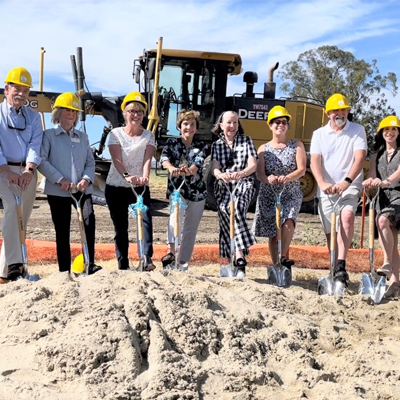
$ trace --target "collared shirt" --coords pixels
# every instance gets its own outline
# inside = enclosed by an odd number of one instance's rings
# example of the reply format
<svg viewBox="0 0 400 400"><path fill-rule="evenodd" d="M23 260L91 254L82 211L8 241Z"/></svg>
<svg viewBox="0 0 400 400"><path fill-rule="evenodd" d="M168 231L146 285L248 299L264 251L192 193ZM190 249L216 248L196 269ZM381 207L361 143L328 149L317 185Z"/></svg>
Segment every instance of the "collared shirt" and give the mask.
<svg viewBox="0 0 400 400"><path fill-rule="evenodd" d="M59 126L45 131L41 148L42 162L38 169L46 178L45 191L46 194L61 196L69 196L68 192L63 192L57 184L63 177L72 182L75 180L78 182L84 178L88 179L93 183L95 178L95 161L90 146L87 134L74 128L68 134ZM87 193L91 193L92 189L92 184L88 189ZM71 154L73 159L71 163Z"/></svg>
<svg viewBox="0 0 400 400"><path fill-rule="evenodd" d="M221 172L239 172L247 167L249 157L258 158L256 149L251 138L242 134L235 134L232 150L226 142L225 136L221 133L218 140L213 143L212 147L211 160L215 160L219 162Z"/></svg>
<svg viewBox="0 0 400 400"><path fill-rule="evenodd" d="M367 151L367 142L365 130L362 125L348 121L342 130L337 133L332 129L329 120L328 124L314 131L311 142L310 150L310 154L319 154L322 158L322 174L325 181L332 184L342 182L348 174L353 164L355 151L360 150ZM347 194L357 194L362 187L363 175L362 170L350 186L344 193L343 196ZM326 196L318 187L318 197Z"/></svg>
<svg viewBox="0 0 400 400"><path fill-rule="evenodd" d="M209 155L209 147L205 143L194 138L192 144L187 148L180 137L178 138L169 138L166 143L161 154L160 163L168 161L177 169L182 163L186 163L188 167L195 165L198 169L196 175L186 177L186 184L183 185L180 191L183 198L190 201L201 201L207 197L206 185L203 176L203 167L205 158ZM168 180L167 194L167 198L169 198L174 189L173 183L177 189L182 182L183 177L175 177Z"/></svg>
<svg viewBox="0 0 400 400"><path fill-rule="evenodd" d="M38 113L25 105L17 112L15 108L11 106L6 99L0 105L0 165L8 164L6 162L21 162L32 163L39 165L41 161L40 150L43 133L40 117ZM9 127L16 127L24 130L13 129Z"/></svg>

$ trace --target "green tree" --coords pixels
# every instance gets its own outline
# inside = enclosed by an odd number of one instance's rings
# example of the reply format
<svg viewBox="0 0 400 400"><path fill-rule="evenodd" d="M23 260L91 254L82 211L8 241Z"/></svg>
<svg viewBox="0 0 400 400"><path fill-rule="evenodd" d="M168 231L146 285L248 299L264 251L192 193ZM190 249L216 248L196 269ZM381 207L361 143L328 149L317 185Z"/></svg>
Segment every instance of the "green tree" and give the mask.
<svg viewBox="0 0 400 400"><path fill-rule="evenodd" d="M395 73L390 72L385 76L380 75L376 59L369 63L364 60L356 59L352 53L342 50L335 46L323 46L300 54L297 60L286 63L277 75L284 81L280 88L286 94L293 98L312 100L320 104L324 105L327 99L334 93L342 93L348 98L352 108L353 121L362 124L365 128L370 142L381 119L395 112L388 102L385 91L389 91L395 96L397 92L397 78Z"/></svg>

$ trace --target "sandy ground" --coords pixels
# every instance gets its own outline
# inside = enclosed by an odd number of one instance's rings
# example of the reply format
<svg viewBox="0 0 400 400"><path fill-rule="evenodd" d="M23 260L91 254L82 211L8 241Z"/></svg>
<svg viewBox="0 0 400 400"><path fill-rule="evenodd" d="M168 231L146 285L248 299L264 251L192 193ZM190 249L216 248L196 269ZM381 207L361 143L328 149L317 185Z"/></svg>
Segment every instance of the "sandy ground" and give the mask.
<svg viewBox="0 0 400 400"><path fill-rule="evenodd" d="M64 273L54 273L35 283L22 280L0 287L0 316L2 323L0 338L0 398L12 400L36 399L45 400L95 399L144 400L201 399L230 400L294 399L337 400L367 399L376 400L400 399L400 356L399 301L386 301L374 306L369 300L350 291L341 299L317 295L314 289L317 278L326 272L294 270L294 285L287 290L266 284L264 268L252 268L245 280L218 278L218 267L214 265L192 267L188 273L176 272L135 273L107 268L93 276L76 278Z"/></svg>
<svg viewBox="0 0 400 400"><path fill-rule="evenodd" d="M191 266L188 273L172 271L145 273L117 271L115 260L103 264L104 270L92 276L75 278L66 273L58 273L55 265L30 265L30 271L40 273L43 279L34 283L23 280L0 286L0 318L2 322L0 334L0 400L69 400L73 399L94 400L100 399L113 400L245 400L282 399L345 400L362 399L379 400L400 399L400 320L400 302L383 300L379 305L372 304L369 298L356 294L360 274L351 274L351 284L344 298L320 296L316 293L317 280L328 272L295 268L293 285L288 290L267 285L265 267L249 268L246 280L219 278L219 265L207 264ZM54 240L54 233L46 200L39 195L28 231L28 238ZM324 244L324 237L317 217L301 214L295 241ZM216 242L218 233L217 213L206 211L201 226L198 242ZM107 208L96 206L98 242L112 242L113 231ZM167 203L159 199L155 204L155 242L164 243L167 210ZM78 241L78 227L73 223L73 240Z"/></svg>

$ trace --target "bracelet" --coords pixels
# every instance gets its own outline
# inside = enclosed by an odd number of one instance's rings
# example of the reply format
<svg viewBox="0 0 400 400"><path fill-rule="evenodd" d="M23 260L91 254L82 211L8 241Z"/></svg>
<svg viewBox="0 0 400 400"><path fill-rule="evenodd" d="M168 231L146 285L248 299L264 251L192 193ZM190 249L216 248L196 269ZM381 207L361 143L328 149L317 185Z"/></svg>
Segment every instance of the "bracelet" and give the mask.
<svg viewBox="0 0 400 400"><path fill-rule="evenodd" d="M242 170L243 173L246 178L247 174L245 170Z"/></svg>
<svg viewBox="0 0 400 400"><path fill-rule="evenodd" d="M389 178L385 179L386 183L387 181L389 185L387 186L391 186L392 183L390 179Z"/></svg>

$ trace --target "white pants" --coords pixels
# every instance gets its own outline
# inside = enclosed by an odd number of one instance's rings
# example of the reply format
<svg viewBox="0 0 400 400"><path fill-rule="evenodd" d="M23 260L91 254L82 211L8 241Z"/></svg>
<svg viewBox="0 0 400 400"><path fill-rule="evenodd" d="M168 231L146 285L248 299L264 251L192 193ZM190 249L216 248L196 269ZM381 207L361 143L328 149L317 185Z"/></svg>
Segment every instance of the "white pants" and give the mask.
<svg viewBox="0 0 400 400"><path fill-rule="evenodd" d="M181 200L188 205L186 210L179 209L179 231L178 240L181 245L180 250L179 259L183 262L189 262L191 259L194 247L196 236L200 221L202 217L205 205L205 200L195 202L186 200L181 197ZM176 207L171 215L170 215L167 233L167 239L168 243L174 243L174 226Z"/></svg>
<svg viewBox="0 0 400 400"><path fill-rule="evenodd" d="M0 197L3 201L4 211L4 216L1 223L2 231L3 243L1 247L0 258L0 277L7 278L9 265L17 263L22 263L22 254L19 234L18 219L16 208L16 201L13 193L10 188L7 180L4 174L0 173ZM37 173L36 170L34 176L27 189L22 192L23 223L25 230L32 211L36 195ZM21 174L25 168L17 166L9 166L12 171Z"/></svg>

